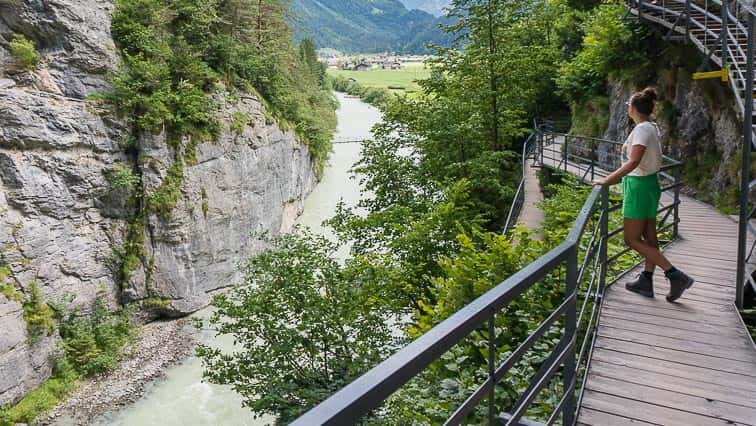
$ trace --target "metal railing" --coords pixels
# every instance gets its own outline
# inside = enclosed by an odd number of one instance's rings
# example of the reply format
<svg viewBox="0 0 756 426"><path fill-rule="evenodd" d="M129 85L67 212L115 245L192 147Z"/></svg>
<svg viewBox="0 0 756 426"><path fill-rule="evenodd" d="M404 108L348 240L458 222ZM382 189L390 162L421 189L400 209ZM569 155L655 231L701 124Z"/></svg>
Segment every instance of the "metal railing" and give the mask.
<svg viewBox="0 0 756 426"><path fill-rule="evenodd" d="M612 198L607 187L595 187L590 191L565 240L556 247L494 287L299 418L293 424L298 426L355 424L364 416L380 407L391 395L475 331L487 336L486 379L469 397L451 412L444 425L460 425L483 399L487 400L488 424L501 423L508 425L542 424L524 417L544 387L560 375L563 392L544 424L552 425L560 419L563 425L573 425L576 420L599 318L599 314L607 282L623 272L616 270L615 261L625 252L609 254L609 240L622 234L621 226L610 229L612 213L619 210L622 205ZM507 351L508 355L504 360L497 360L500 350L496 344L496 318L509 304L546 279L556 277L563 283L561 303L546 316L515 349ZM561 337L520 396L518 401L510 407L496 407L496 386L547 333L561 328ZM534 134L536 139L534 157L544 167L554 168L552 164L542 162L544 150L559 144L564 136L536 128ZM564 155L591 166L596 173L601 171L592 157L598 154L598 147L591 139L571 136L573 147L582 144L590 147L591 158L570 154ZM674 212L674 226L678 222L677 209L679 200L677 194L672 204L661 208L658 214L670 217L664 212ZM665 157L665 170L681 168L679 162ZM666 189L679 193L680 181L676 181ZM567 162L567 172L572 172L571 163Z"/></svg>

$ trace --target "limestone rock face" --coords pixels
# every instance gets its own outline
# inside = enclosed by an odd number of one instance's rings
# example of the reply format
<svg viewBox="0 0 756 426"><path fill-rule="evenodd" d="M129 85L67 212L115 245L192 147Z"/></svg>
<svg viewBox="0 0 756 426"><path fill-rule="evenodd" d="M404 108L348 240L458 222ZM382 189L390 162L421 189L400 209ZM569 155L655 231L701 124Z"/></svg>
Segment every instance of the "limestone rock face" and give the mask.
<svg viewBox="0 0 756 426"><path fill-rule="evenodd" d="M36 43L42 55L41 70L33 76L36 86L71 97L82 98L92 93L105 91L108 87L104 75L115 68L117 57L114 43L110 34L111 18L114 8L114 0L71 0L37 1L0 0L0 35L6 42L10 42L15 34L22 34ZM13 70L13 62L9 55L0 53L0 69ZM0 41L0 45L6 44Z"/></svg>
<svg viewBox="0 0 756 426"><path fill-rule="evenodd" d="M169 216L146 215L144 222L145 258L123 288L116 273L120 267L119 251L127 237L127 223L136 212L128 190L113 185L107 176L117 167L131 168L142 177L142 190L148 193L159 186L177 155L162 136L147 136L137 143L138 152L126 153L121 144L129 135L128 126L85 99L91 94L108 92L107 73L116 69L118 60L110 32L113 0L71 0L37 1L0 0L0 265L7 265L12 274L4 281L26 295L32 282L37 282L47 303L88 312L99 293L112 307L154 296L170 300L167 314L182 315L206 307L213 291L237 283L239 276L238 264L261 246L252 231L280 232L286 230L303 208L303 201L316 182L307 147L299 143L292 131L283 131L265 115L264 107L255 96L221 94L212 95L219 108L224 128L218 141L199 143L195 163L183 166L182 198ZM57 331L30 344L21 304L0 294L0 406L14 402L49 377L60 342ZM6 48L17 33L34 42L43 58L34 72L20 69ZM246 125L239 127L239 117L247 117Z"/></svg>
<svg viewBox="0 0 756 426"><path fill-rule="evenodd" d="M126 293L129 298L140 299L150 296L170 300L168 314L181 315L208 305L212 292L239 282L240 273L237 263L261 247L259 239L253 232L267 232L274 234L287 231L302 210L305 197L317 183L308 150L296 140L292 131L282 131L277 125L266 120L263 107L256 97L249 95L234 96L216 95L213 100L218 103L225 123L218 141L198 144L196 152L196 163L183 166L183 197L167 219L153 213L146 220L147 267L153 270L137 273ZM159 185L177 156L161 136L142 139L142 175L146 193L152 193ZM249 124L232 130L233 116L242 117Z"/></svg>

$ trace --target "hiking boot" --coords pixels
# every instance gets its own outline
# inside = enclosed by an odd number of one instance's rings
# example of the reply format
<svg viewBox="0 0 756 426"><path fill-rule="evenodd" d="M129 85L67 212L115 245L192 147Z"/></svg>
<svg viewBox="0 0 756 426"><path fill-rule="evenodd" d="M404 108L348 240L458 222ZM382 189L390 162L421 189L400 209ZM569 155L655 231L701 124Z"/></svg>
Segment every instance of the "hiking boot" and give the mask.
<svg viewBox="0 0 756 426"><path fill-rule="evenodd" d="M672 271L665 273L666 276L670 282L670 291L665 298L669 302L673 302L681 297L684 291L692 286L695 280L676 268Z"/></svg>
<svg viewBox="0 0 756 426"><path fill-rule="evenodd" d="M627 290L637 293L646 297L654 298L653 286L652 273L642 272L635 281L628 282L625 286Z"/></svg>

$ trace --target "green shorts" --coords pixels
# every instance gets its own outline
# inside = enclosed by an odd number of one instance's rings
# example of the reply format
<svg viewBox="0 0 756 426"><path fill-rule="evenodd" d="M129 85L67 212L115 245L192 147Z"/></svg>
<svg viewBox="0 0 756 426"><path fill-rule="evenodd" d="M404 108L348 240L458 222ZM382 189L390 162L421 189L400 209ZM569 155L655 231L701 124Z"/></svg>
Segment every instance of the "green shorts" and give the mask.
<svg viewBox="0 0 756 426"><path fill-rule="evenodd" d="M623 198L623 214L624 218L633 219L648 219L656 217L661 194L661 190L659 180L657 174L643 176L626 176L622 178Z"/></svg>

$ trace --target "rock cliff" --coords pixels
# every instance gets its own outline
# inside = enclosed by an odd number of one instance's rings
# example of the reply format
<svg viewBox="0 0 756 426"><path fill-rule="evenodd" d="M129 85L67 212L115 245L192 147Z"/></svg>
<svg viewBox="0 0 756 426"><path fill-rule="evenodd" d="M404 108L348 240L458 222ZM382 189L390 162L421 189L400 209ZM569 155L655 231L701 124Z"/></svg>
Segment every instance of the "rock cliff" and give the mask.
<svg viewBox="0 0 756 426"><path fill-rule="evenodd" d="M123 286L117 278L118 254L126 239L129 220L135 213L127 192L112 185L107 176L114 168L126 166L138 169L145 191L159 186L176 157L162 135L147 136L138 141L138 155L127 155L122 145L129 134L123 123L90 101L88 96L109 91L107 74L119 65L110 31L112 0L76 0L34 1L0 0L0 264L11 271L5 283L24 294L34 282L38 283L47 302L54 307L88 309L99 292L114 306L151 297L163 299L166 314L182 315L208 305L212 291L234 284L238 276L237 263L260 246L252 231L280 232L287 229L302 209L305 196L317 183L307 147L298 142L292 130L285 131L266 116L264 105L255 95L214 93L224 124L219 139L196 145L196 161L182 167L181 199L168 217L146 216L139 230L144 239L144 260ZM31 340L27 332L21 303L0 293L0 405L14 401L49 377L59 342L55 333ZM34 42L42 57L35 71L23 70L10 53L9 43L17 33ZM249 118L240 126L231 124L238 115Z"/></svg>

